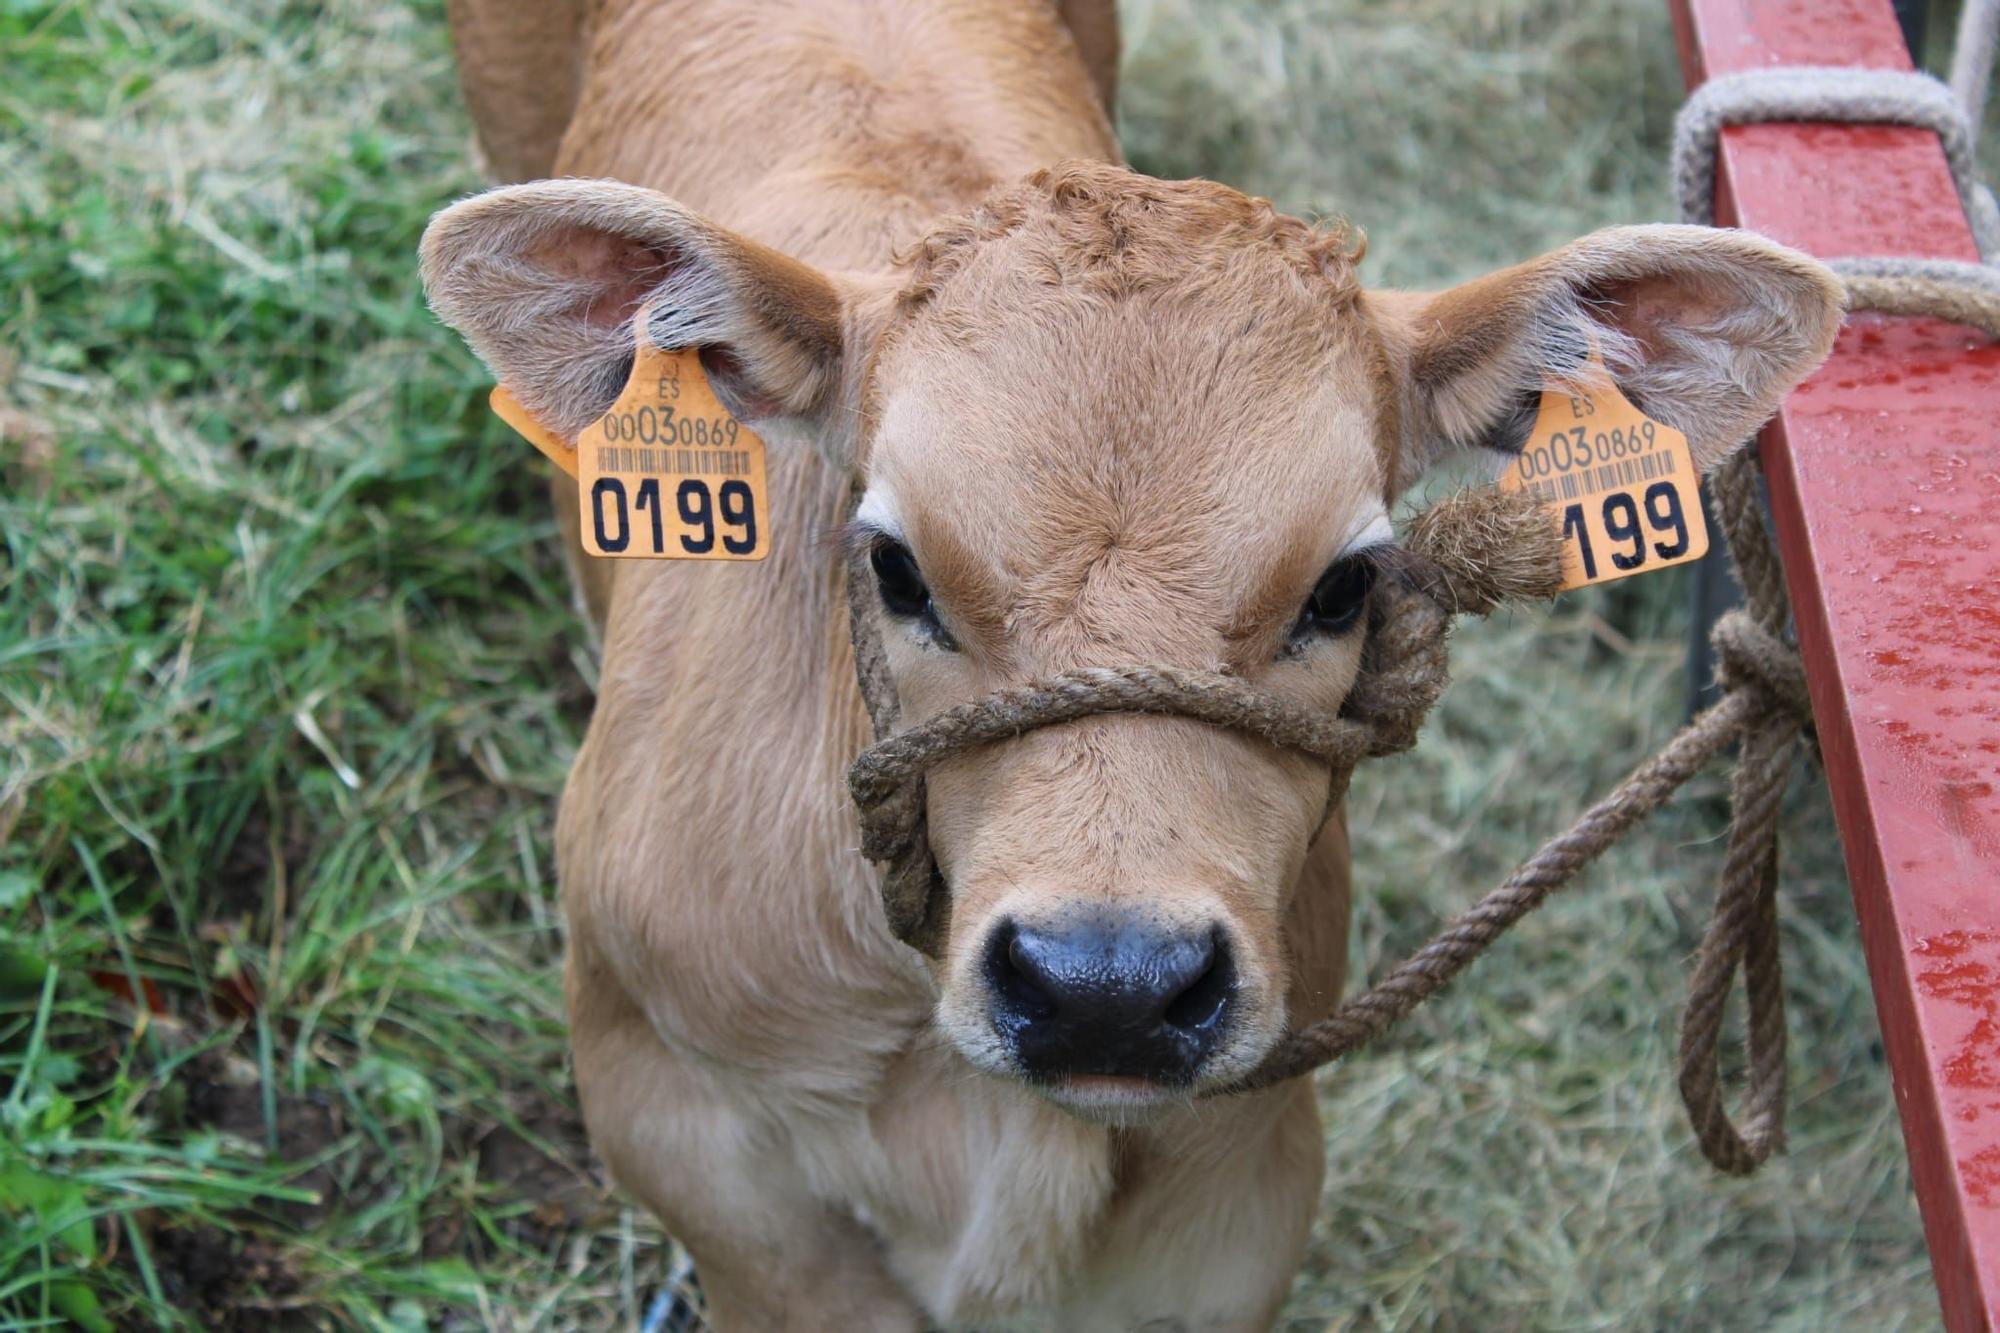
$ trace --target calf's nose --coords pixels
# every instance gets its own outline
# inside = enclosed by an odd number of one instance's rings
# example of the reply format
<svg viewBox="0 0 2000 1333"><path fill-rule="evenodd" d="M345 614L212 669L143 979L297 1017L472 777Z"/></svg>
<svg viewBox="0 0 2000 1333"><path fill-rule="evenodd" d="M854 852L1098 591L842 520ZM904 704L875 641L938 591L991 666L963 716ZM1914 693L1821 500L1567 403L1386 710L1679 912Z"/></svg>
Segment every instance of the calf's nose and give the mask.
<svg viewBox="0 0 2000 1333"><path fill-rule="evenodd" d="M1168 1084L1189 1083L1222 1036L1237 979L1224 935L1217 927L1190 932L1166 929L1129 918L1095 916L1058 927L1035 927L1007 920L990 937L984 960L995 1026L1013 1046L1021 1065L1033 1076L1100 1075L1135 1077Z"/></svg>

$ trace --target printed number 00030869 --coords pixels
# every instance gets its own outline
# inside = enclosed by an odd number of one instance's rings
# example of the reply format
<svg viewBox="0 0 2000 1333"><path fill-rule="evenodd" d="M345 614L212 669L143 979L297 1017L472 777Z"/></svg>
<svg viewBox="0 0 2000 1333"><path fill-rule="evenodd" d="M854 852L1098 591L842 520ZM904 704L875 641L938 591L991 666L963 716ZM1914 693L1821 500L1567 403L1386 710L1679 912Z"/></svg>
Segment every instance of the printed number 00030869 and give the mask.
<svg viewBox="0 0 2000 1333"><path fill-rule="evenodd" d="M705 447L737 444L741 431L739 423L731 416L712 422L700 415L677 415L673 405L642 405L634 410L610 412L598 424L606 441Z"/></svg>
<svg viewBox="0 0 2000 1333"><path fill-rule="evenodd" d="M1657 434L1655 423L1643 419L1628 431L1619 427L1589 435L1583 426L1553 430L1545 444L1524 450L1519 465L1520 475L1525 479L1557 474L1575 468L1639 455L1655 447Z"/></svg>
<svg viewBox="0 0 2000 1333"><path fill-rule="evenodd" d="M682 531L676 536L682 550L694 556L712 552L719 537L724 550L735 555L749 555L757 549L758 531L753 491L741 480L723 481L712 496L707 482L691 478L678 483L673 500ZM605 553L625 553L631 543L635 518L648 518L652 555L666 553L666 527L660 479L650 476L639 481L631 497L621 477L600 477L591 487L591 516L596 543ZM718 510L723 531L718 533Z"/></svg>

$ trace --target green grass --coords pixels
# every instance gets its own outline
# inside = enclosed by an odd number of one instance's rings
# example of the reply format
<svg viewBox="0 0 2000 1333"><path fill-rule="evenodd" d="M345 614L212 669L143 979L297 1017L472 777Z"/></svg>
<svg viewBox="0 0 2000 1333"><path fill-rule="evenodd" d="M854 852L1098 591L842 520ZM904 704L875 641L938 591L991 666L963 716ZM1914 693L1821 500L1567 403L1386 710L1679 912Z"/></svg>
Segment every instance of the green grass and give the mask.
<svg viewBox="0 0 2000 1333"><path fill-rule="evenodd" d="M0 1325L627 1328L668 1269L673 1252L651 1223L600 1190L579 1140L564 1061L549 834L554 799L587 713L591 672L530 453L483 413L483 372L423 311L412 260L428 212L476 184L439 4L0 0L0 933ZM1791 1153L1748 1184L1710 1176L1691 1147L1671 1084L1675 1015L1718 858L1719 782L1713 779L1509 940L1385 1048L1321 1078L1331 1160L1321 1228L1287 1313L1287 1328L1896 1328L1937 1318L1831 822L1809 789L1790 813L1785 922L1795 1090ZM1679 89L1661 6L1618 0L1580 16L1552 0L1143 0L1131 5L1124 124L1135 162L1162 174L1212 173L1303 211L1344 212L1370 231L1376 281L1428 282L1478 272L1604 223L1664 216L1664 136ZM1666 735L1680 712L1678 581L1665 577L1467 631L1452 694L1420 749L1357 780L1358 970L1379 971Z"/></svg>

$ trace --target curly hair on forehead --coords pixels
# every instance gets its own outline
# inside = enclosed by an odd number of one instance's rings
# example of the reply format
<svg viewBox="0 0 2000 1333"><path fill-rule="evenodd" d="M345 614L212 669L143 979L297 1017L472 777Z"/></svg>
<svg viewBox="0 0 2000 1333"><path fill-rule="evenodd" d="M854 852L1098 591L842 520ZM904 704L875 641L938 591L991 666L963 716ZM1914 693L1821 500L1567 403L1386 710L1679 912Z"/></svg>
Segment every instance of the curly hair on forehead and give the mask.
<svg viewBox="0 0 2000 1333"><path fill-rule="evenodd" d="M1355 269L1366 250L1365 237L1340 220L1318 227L1278 212L1270 203L1207 180L1162 181L1111 163L1078 160L1038 170L1018 184L997 188L969 212L948 218L897 260L909 276L897 299L902 314L913 314L935 299L968 264L983 243L1011 237L1023 247L1021 257L1051 285L1087 287L1113 297L1197 282L1249 248L1273 253L1302 278L1330 283L1334 300L1347 300L1360 291Z"/></svg>

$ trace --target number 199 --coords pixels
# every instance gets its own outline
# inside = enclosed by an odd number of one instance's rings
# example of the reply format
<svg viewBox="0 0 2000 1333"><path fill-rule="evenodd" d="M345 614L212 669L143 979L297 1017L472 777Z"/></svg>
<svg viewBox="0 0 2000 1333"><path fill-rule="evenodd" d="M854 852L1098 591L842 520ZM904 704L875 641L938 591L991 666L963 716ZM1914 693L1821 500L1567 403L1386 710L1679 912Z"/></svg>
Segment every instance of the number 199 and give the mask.
<svg viewBox="0 0 2000 1333"><path fill-rule="evenodd" d="M1613 492L1602 498L1600 515L1604 533L1622 548L1607 551L1614 567L1622 573L1636 570L1647 562L1649 544L1641 527L1640 505L1626 492ZM1671 482L1658 481L1643 493L1644 521L1654 534L1672 534L1671 540L1656 540L1649 543L1652 554L1663 560L1672 560L1686 554L1691 540L1677 489ZM1582 502L1569 504L1564 512L1563 537L1576 542L1586 578L1594 581L1598 576L1598 564Z"/></svg>

